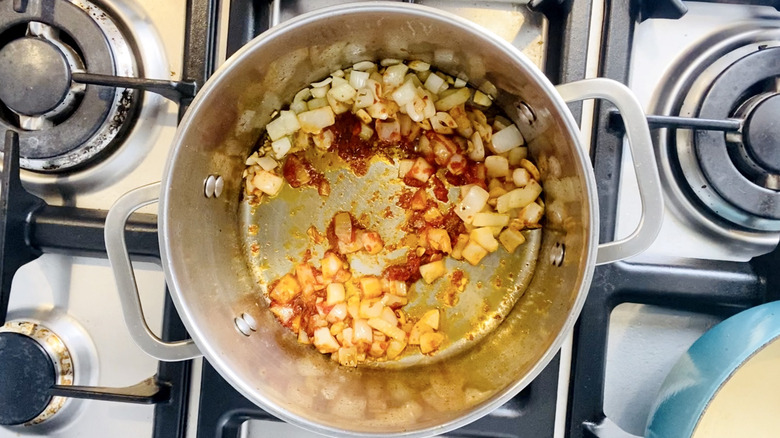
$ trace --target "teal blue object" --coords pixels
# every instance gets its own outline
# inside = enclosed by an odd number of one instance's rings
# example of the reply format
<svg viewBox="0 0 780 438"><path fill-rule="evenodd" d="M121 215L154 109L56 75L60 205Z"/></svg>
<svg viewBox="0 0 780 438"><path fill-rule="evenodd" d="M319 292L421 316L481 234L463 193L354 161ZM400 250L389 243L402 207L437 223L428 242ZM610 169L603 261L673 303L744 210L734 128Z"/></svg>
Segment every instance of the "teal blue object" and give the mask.
<svg viewBox="0 0 780 438"><path fill-rule="evenodd" d="M655 403L651 409L645 436L649 438L661 438L690 437L711 399L726 381L744 362L773 341L780 338L780 301L775 301L742 312L718 324L696 341L674 366L663 383Z"/></svg>

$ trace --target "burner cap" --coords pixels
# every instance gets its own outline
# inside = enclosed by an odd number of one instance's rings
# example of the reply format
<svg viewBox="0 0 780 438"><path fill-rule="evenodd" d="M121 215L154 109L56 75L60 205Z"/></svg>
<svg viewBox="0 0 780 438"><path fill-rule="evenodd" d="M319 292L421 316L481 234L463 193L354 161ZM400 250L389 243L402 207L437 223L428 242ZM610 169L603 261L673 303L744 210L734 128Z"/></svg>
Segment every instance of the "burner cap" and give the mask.
<svg viewBox="0 0 780 438"><path fill-rule="evenodd" d="M780 93L762 101L752 112L747 119L744 130L744 143L749 154L760 166L773 173L780 174L780 123L778 123L778 115L780 115Z"/></svg>
<svg viewBox="0 0 780 438"><path fill-rule="evenodd" d="M0 90L0 99L11 109L18 113L30 116L41 115L56 108L64 99L70 88L71 78L69 65L61 51L52 44L42 39L27 37L10 42L0 50L0 82L5 85Z"/></svg>
<svg viewBox="0 0 780 438"><path fill-rule="evenodd" d="M32 338L21 334L3 331L0 335L0 425L16 425L23 424L35 418L44 411L51 400L49 390L55 383L55 370L52 360L40 344Z"/></svg>

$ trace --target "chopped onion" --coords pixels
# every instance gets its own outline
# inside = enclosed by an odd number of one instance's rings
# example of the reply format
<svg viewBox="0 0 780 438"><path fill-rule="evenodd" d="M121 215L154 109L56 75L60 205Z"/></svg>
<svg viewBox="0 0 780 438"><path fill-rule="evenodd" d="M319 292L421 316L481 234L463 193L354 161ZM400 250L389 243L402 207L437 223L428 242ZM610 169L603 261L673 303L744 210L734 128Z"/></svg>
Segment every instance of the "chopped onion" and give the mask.
<svg viewBox="0 0 780 438"><path fill-rule="evenodd" d="M362 61L353 65L353 71L367 71L376 68L376 64L370 61Z"/></svg>
<svg viewBox="0 0 780 438"><path fill-rule="evenodd" d="M307 104L308 110L312 110L328 106L329 105L327 99L323 97L324 98L314 98L308 101Z"/></svg>
<svg viewBox="0 0 780 438"><path fill-rule="evenodd" d="M354 108L357 109L367 108L369 106L375 103L375 99L372 91L368 88L360 88L357 92L355 97Z"/></svg>
<svg viewBox="0 0 780 438"><path fill-rule="evenodd" d="M508 225L510 219L508 214L504 214L489 212L480 212L475 215L472 224L477 227L504 227Z"/></svg>
<svg viewBox="0 0 780 438"><path fill-rule="evenodd" d="M330 88L327 84L326 86L312 88L311 91L312 97L317 98L325 98L326 95Z"/></svg>
<svg viewBox="0 0 780 438"><path fill-rule="evenodd" d="M527 205L533 202L542 192L542 188L535 180L531 180L528 184L521 188L514 189L506 194L501 196L497 199L496 210L500 213L504 213L512 209L525 207Z"/></svg>
<svg viewBox="0 0 780 438"><path fill-rule="evenodd" d="M473 102L477 105L488 108L492 104L492 100L489 96L482 92L478 90L476 90L474 94Z"/></svg>
<svg viewBox="0 0 780 438"><path fill-rule="evenodd" d="M471 138L471 142L468 154L468 156L471 160L479 162L484 160L485 156L485 152L483 143L481 137L478 132L474 132Z"/></svg>
<svg viewBox="0 0 780 438"><path fill-rule="evenodd" d="M353 343L358 344L363 343L367 344L371 344L373 340L373 335L371 327L367 323L364 319L357 318L353 320Z"/></svg>
<svg viewBox="0 0 780 438"><path fill-rule="evenodd" d="M386 67L396 65L401 63L402 61L398 59L392 58L385 58L380 61L380 65Z"/></svg>
<svg viewBox="0 0 780 438"><path fill-rule="evenodd" d="M398 120L394 118L385 120L377 119L375 122L375 127L377 135L380 141L387 142L399 142L401 139L400 128L400 124Z"/></svg>
<svg viewBox="0 0 780 438"><path fill-rule="evenodd" d="M315 346L322 353L332 353L337 351L340 347L337 341L330 332L327 327L319 327L314 332L314 337L313 342Z"/></svg>
<svg viewBox="0 0 780 438"><path fill-rule="evenodd" d="M428 354L433 352L439 349L445 340L445 336L441 333L436 332L421 334L420 341L420 351L424 354Z"/></svg>
<svg viewBox="0 0 780 438"><path fill-rule="evenodd" d="M355 97L357 93L356 89L352 87L349 83L344 82L344 83L338 85L334 85L328 92L328 96L331 96L340 102L352 102Z"/></svg>
<svg viewBox="0 0 780 438"><path fill-rule="evenodd" d="M520 245L525 242L525 237L517 230L507 228L501 232L498 239L507 252L511 254Z"/></svg>
<svg viewBox="0 0 780 438"><path fill-rule="evenodd" d="M317 88L324 87L328 85L333 81L333 77L330 77L330 76L319 82L313 83L311 85L312 88Z"/></svg>
<svg viewBox="0 0 780 438"><path fill-rule="evenodd" d="M471 95L471 90L466 87L457 89L452 93L438 100L435 105L436 110L441 111L447 111L451 110L455 106L463 104L467 102Z"/></svg>
<svg viewBox="0 0 780 438"><path fill-rule="evenodd" d="M399 178L403 179L408 173L411 169L415 161L416 160L408 159L402 159L400 160L399 161L399 170L398 174Z"/></svg>
<svg viewBox="0 0 780 438"><path fill-rule="evenodd" d="M495 178L499 177L503 178L509 176L509 165L508 161L505 157L498 155L492 155L485 158L485 164L487 171L487 176L490 178Z"/></svg>
<svg viewBox="0 0 780 438"><path fill-rule="evenodd" d="M431 125L434 131L440 134L452 134L454 129L458 127L457 123L455 121L448 113L444 112L437 112L431 119Z"/></svg>
<svg viewBox="0 0 780 438"><path fill-rule="evenodd" d="M356 89L359 89L365 86L365 84L369 77L369 73L361 71L357 71L353 70L350 74L349 81L349 85Z"/></svg>
<svg viewBox="0 0 780 438"><path fill-rule="evenodd" d="M462 88L466 86L467 85L467 81L463 79L459 78L457 78L455 79L454 88Z"/></svg>
<svg viewBox="0 0 780 438"><path fill-rule="evenodd" d="M468 241L462 251L462 257L472 265L477 266L480 262L489 252L480 245L472 240L468 240Z"/></svg>
<svg viewBox="0 0 780 438"><path fill-rule="evenodd" d="M445 275L447 271L443 260L440 260L429 263L420 266L419 270L421 275L423 279L427 284L431 284L437 279Z"/></svg>
<svg viewBox="0 0 780 438"><path fill-rule="evenodd" d="M474 185L469 189L467 193L455 208L456 214L467 224L471 224L475 214L481 211L485 206L489 197L489 193L481 187Z"/></svg>
<svg viewBox="0 0 780 438"><path fill-rule="evenodd" d="M523 145L524 141L522 135L514 124L511 124L492 135L492 142L488 145L494 153L499 154L510 151L510 150Z"/></svg>
<svg viewBox="0 0 780 438"><path fill-rule="evenodd" d="M405 64L400 64L400 63L388 67L385 71L383 78L383 82L384 86L390 89L394 89L402 85L405 76L408 68Z"/></svg>
<svg viewBox="0 0 780 438"><path fill-rule="evenodd" d="M269 171L277 167L278 166L278 162L272 158L268 156L265 156L260 158L256 161L258 165L262 168L267 171Z"/></svg>
<svg viewBox="0 0 780 438"><path fill-rule="evenodd" d="M422 61L416 60L409 62L408 66L411 69L418 72L427 71L430 69L430 64L427 63Z"/></svg>
<svg viewBox="0 0 780 438"><path fill-rule="evenodd" d="M323 107L298 114L298 119L300 122L300 127L303 132L310 133L319 133L324 128L333 125L335 122L335 115L330 106Z"/></svg>
<svg viewBox="0 0 780 438"><path fill-rule="evenodd" d="M413 165L409 171L407 175L408 176L417 180L421 182L427 182L430 177L435 171L434 167L429 164L425 159L420 157L416 159Z"/></svg>
<svg viewBox="0 0 780 438"><path fill-rule="evenodd" d="M291 134L300 129L299 120L294 112L290 111L281 111L277 118L266 125L266 130L272 141L274 141Z"/></svg>
<svg viewBox="0 0 780 438"><path fill-rule="evenodd" d="M400 106L404 106L413 101L417 96L416 87L412 81L408 80L401 86L392 93L392 97L396 102Z"/></svg>
<svg viewBox="0 0 780 438"><path fill-rule="evenodd" d="M352 226L352 221L349 213L343 212L339 212L334 217L334 228L335 234L340 241L347 243L349 243L353 241L355 237L354 234L354 230Z"/></svg>
<svg viewBox="0 0 780 438"><path fill-rule="evenodd" d="M281 160L290 150L292 146L291 142L289 137L284 137L272 142L271 146L275 156L277 160Z"/></svg>
<svg viewBox="0 0 780 438"><path fill-rule="evenodd" d="M437 94L449 88L444 79L434 73L429 75L424 84L424 87L432 92L432 93Z"/></svg>
<svg viewBox="0 0 780 438"><path fill-rule="evenodd" d="M527 158L528 147L518 147L510 150L508 156L509 162L511 166L516 166L520 165L520 161Z"/></svg>
<svg viewBox="0 0 780 438"><path fill-rule="evenodd" d="M522 168L515 168L512 174L512 178L514 183L516 187L522 187L526 185L530 181L531 177L530 173L526 169Z"/></svg>
<svg viewBox="0 0 780 438"><path fill-rule="evenodd" d="M404 331L388 322L383 319L376 317L378 318L372 318L367 321L368 325L373 328L394 339L402 341L406 339L406 334Z"/></svg>
<svg viewBox="0 0 780 438"><path fill-rule="evenodd" d="M256 174L252 181L255 187L256 187L263 192L271 196L277 195L283 185L284 179L268 171L260 170Z"/></svg>

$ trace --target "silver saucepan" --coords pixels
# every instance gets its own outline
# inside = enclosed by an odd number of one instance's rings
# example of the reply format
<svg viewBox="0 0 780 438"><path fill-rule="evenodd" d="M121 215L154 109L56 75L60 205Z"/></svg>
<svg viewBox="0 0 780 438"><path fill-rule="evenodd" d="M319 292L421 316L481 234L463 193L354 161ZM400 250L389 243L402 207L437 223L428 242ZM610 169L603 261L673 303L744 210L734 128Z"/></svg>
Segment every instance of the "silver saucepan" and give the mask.
<svg viewBox="0 0 780 438"><path fill-rule="evenodd" d="M239 392L264 409L289 422L324 434L422 436L446 432L479 418L509 400L536 377L556 353L581 311L595 266L635 255L651 244L659 229L664 205L648 129L642 109L627 87L607 79L593 79L554 87L532 63L514 47L472 23L442 11L409 4L374 2L333 7L300 16L259 36L231 57L203 87L179 126L162 182L131 191L113 206L106 221L106 245L123 299L126 319L136 342L150 355L169 362L203 355ZM343 367L299 343L268 311L245 255L246 233L241 212L242 173L245 161L274 111L291 101L298 90L336 70L361 61L385 58L420 59L451 75L468 78L470 83L494 96L495 102L520 128L541 171L547 215L523 295L482 338L440 360L403 367ZM639 181L644 213L636 232L624 240L599 245L596 185L588 157L579 139L577 125L565 102L604 97L616 105L623 116ZM123 235L124 225L131 212L159 199L159 235L163 267L174 303L193 341L165 343L153 335L144 322ZM271 227L296 219L284 212L259 224ZM272 244L296 238L284 233L266 233ZM305 209L292 210L315 215Z"/></svg>

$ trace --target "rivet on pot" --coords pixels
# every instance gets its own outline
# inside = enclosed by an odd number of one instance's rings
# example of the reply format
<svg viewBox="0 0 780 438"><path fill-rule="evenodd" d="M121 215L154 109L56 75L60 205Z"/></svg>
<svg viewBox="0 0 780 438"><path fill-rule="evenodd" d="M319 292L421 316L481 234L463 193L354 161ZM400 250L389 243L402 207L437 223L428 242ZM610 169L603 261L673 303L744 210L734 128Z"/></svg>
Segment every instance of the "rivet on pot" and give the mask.
<svg viewBox="0 0 780 438"><path fill-rule="evenodd" d="M257 324L255 320L250 314L246 313L242 313L241 318L242 319L246 322L248 326L252 331L256 331L257 329Z"/></svg>
<svg viewBox="0 0 780 438"><path fill-rule="evenodd" d="M518 109L520 117L528 124L531 125L537 120L537 118L534 112L529 105L525 102L521 102L515 107Z"/></svg>
<svg viewBox="0 0 780 438"><path fill-rule="evenodd" d="M558 242L554 246L551 251L551 261L552 265L560 267L563 263L565 255L565 244Z"/></svg>
<svg viewBox="0 0 780 438"><path fill-rule="evenodd" d="M213 197L215 192L216 186L216 177L213 175L209 175L204 182L204 193L207 198Z"/></svg>
<svg viewBox="0 0 780 438"><path fill-rule="evenodd" d="M242 334L246 336L250 335L252 331L252 329L246 321L241 317L236 317L234 320L235 326L238 331Z"/></svg>
<svg viewBox="0 0 780 438"><path fill-rule="evenodd" d="M221 194L224 188L224 181L222 177L221 176L217 176L215 181L214 192L214 197L219 197Z"/></svg>

